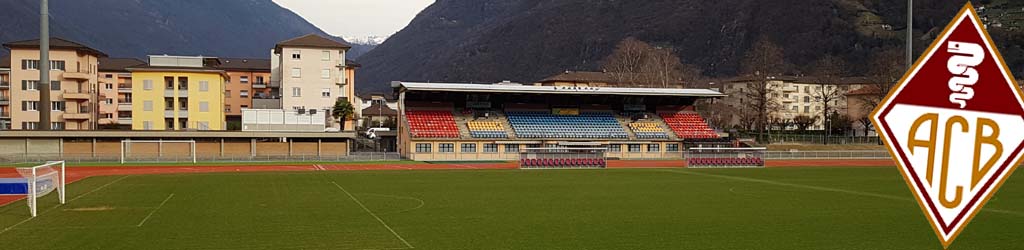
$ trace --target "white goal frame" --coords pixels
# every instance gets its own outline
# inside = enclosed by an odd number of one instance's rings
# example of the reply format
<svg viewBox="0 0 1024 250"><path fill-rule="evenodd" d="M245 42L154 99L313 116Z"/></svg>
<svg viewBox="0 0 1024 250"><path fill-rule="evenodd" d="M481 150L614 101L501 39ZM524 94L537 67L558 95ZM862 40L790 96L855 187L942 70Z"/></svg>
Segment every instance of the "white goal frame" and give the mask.
<svg viewBox="0 0 1024 250"><path fill-rule="evenodd" d="M65 204L65 196L66 192L65 187L66 182L65 161L51 161L44 164L32 167L21 168L17 168L17 171L26 178L28 190L27 199L27 203L29 207L31 216L36 218L38 208L37 199L42 195L39 195L40 190L38 190L39 170L45 168L53 168L59 165L59 169L55 170L60 172L56 174L57 181L55 189L58 193L60 204Z"/></svg>
<svg viewBox="0 0 1024 250"><path fill-rule="evenodd" d="M197 163L196 150L196 140L132 140L128 139L126 140L122 140L120 144L120 163L125 165L126 161L126 157L130 150L129 148L132 143L158 143L160 148L157 154L163 154L162 144L167 143L186 143L190 144L190 157L193 164Z"/></svg>

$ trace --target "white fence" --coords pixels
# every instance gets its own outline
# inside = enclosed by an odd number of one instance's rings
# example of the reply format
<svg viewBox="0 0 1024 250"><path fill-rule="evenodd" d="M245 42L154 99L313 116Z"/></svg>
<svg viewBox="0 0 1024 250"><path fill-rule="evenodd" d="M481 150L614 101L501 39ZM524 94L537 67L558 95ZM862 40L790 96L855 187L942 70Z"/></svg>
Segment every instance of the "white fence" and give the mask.
<svg viewBox="0 0 1024 250"><path fill-rule="evenodd" d="M767 151L765 155L765 159L818 159L822 160L841 159L892 159L888 151L880 150L848 150L846 151Z"/></svg>
<svg viewBox="0 0 1024 250"><path fill-rule="evenodd" d="M281 132L324 132L327 124L326 116L326 112L322 110L306 110L301 113L292 110L270 109L242 109L242 131L259 131L266 132L270 131Z"/></svg>

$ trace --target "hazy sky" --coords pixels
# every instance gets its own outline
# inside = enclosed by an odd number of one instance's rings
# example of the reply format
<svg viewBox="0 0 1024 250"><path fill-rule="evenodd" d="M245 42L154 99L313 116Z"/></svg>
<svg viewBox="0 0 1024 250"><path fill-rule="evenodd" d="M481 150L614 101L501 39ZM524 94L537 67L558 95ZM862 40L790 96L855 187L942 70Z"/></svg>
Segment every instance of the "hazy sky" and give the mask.
<svg viewBox="0 0 1024 250"><path fill-rule="evenodd" d="M293 11L328 33L335 36L363 38L370 35L381 36L391 35L403 28L423 9L434 2L434 0L273 0L278 4Z"/></svg>

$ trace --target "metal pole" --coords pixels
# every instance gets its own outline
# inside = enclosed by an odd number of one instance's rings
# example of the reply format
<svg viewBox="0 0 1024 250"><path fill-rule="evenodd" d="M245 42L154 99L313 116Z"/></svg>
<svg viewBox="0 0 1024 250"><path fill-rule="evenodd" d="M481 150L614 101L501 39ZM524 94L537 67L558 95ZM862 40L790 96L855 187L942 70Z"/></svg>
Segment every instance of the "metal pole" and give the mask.
<svg viewBox="0 0 1024 250"><path fill-rule="evenodd" d="M907 5L907 31L906 36L907 34L906 41L906 66L909 71L913 64L913 40L912 42L913 36L913 0L908 0Z"/></svg>
<svg viewBox="0 0 1024 250"><path fill-rule="evenodd" d="M49 75L50 71L49 50L49 39L48 20L49 16L48 9L48 0L41 0L40 15L40 39L39 43L40 49L40 59L38 67L40 74L38 85L37 87L40 94L38 107L39 119L39 123L38 130L46 131L51 129L51 107L50 98L51 91Z"/></svg>

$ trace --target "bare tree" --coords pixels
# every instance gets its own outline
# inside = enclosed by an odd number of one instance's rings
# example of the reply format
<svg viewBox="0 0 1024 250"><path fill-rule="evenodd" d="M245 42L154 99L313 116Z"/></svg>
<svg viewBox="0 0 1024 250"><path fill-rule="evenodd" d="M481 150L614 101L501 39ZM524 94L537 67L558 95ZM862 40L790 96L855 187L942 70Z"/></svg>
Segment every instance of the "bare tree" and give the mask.
<svg viewBox="0 0 1024 250"><path fill-rule="evenodd" d="M648 44L632 37L628 37L620 42L613 53L606 58L602 68L606 71L611 74L614 80L624 83L628 83L636 86L640 84L638 77L644 66L647 61L648 52L655 49Z"/></svg>
<svg viewBox="0 0 1024 250"><path fill-rule="evenodd" d="M902 49L887 49L878 53L874 53L870 59L868 73L871 83L864 87L865 92L856 96L861 106L852 108L858 108L864 116L854 118L865 127L864 134L867 137L869 128L874 129L869 115L887 95L892 88L900 79L904 73L904 66L902 60L904 56Z"/></svg>
<svg viewBox="0 0 1024 250"><path fill-rule="evenodd" d="M697 80L701 74L701 70L693 65L683 64L672 48L656 47L631 37L625 39L618 44L615 51L605 59L602 69L610 74L616 81L638 87L683 87L684 82Z"/></svg>
<svg viewBox="0 0 1024 250"><path fill-rule="evenodd" d="M813 98L822 104L822 108L821 113L825 127L826 137L823 143L828 144L827 138L831 132L831 119L830 115L836 112L839 102L849 90L848 85L841 83L841 77L846 71L845 61L841 58L831 55L825 55L814 63L813 75L817 77L817 85L812 93Z"/></svg>
<svg viewBox="0 0 1024 250"><path fill-rule="evenodd" d="M815 123L817 122L817 117L813 117L805 115L798 115L800 116L796 116L793 120L794 125L795 125L800 132L805 131L811 126Z"/></svg>
<svg viewBox="0 0 1024 250"><path fill-rule="evenodd" d="M768 115L777 111L781 106L773 96L777 96L779 91L780 85L770 84L769 81L782 75L785 70L783 50L778 46L764 38L760 39L762 40L757 41L745 56L741 64L743 74L755 80L754 82L747 84L743 90L742 96L749 104L749 108L757 115L753 121L760 134L764 135L764 130L768 124Z"/></svg>

